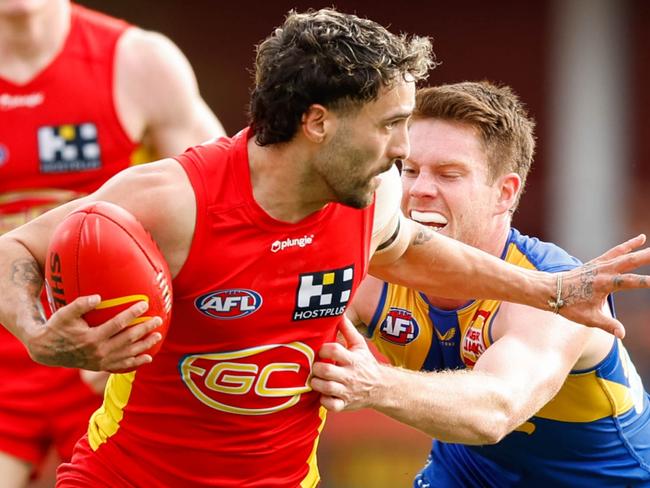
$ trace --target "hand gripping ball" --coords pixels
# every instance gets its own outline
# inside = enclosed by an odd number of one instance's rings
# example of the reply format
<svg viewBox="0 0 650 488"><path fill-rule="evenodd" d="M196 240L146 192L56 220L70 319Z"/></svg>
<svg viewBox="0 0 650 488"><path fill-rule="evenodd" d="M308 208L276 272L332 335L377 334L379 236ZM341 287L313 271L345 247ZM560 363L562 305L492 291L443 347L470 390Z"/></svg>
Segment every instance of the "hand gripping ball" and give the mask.
<svg viewBox="0 0 650 488"><path fill-rule="evenodd" d="M99 201L84 206L67 215L54 231L47 250L45 277L48 300L53 313L79 296L99 294L102 300L94 310L83 316L90 326L100 325L135 303L146 300L150 306L145 314L133 320L130 325L143 322L155 316L162 317L162 324L155 330L165 337L170 323L172 304L171 276L166 262L153 239L133 215L121 207L112 203ZM146 353L156 355L164 341L160 341Z"/></svg>

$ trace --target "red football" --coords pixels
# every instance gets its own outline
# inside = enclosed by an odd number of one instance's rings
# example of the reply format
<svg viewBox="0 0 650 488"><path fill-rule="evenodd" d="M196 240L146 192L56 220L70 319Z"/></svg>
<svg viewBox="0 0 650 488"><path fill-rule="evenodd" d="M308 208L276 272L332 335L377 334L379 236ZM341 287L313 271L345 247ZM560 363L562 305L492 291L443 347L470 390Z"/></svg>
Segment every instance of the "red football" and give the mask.
<svg viewBox="0 0 650 488"><path fill-rule="evenodd" d="M95 202L71 212L55 229L48 247L45 272L47 295L52 312L80 296L99 294L102 300L96 309L86 314L83 318L92 326L100 325L138 301L147 301L149 305L148 311L133 321L131 326L159 315L163 320L162 325L155 330L166 336L171 316L172 301L171 278L167 264L153 239L133 215L118 205L106 202ZM155 355L162 345L162 340L146 353Z"/></svg>

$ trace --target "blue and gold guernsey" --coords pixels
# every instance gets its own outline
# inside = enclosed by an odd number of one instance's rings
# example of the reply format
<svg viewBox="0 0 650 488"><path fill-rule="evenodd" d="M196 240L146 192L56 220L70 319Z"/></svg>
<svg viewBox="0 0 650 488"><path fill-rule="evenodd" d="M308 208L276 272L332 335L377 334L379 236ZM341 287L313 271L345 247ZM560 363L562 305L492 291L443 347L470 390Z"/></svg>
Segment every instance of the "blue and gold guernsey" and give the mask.
<svg viewBox="0 0 650 488"><path fill-rule="evenodd" d="M472 446L434 441L429 461L414 483L418 487L596 487L650 486L650 412L647 393L622 343L616 339L608 356L592 369L571 372L557 395L534 416L496 445ZM472 368L480 356L492 343L491 328L501 302L490 300L473 301L456 310L441 310L432 306L423 294L404 287L385 283L377 309L368 328L368 335L392 364L415 370L428 370ZM558 247L521 234L512 228L502 256L505 261L531 269L556 272L574 268L579 262Z"/></svg>

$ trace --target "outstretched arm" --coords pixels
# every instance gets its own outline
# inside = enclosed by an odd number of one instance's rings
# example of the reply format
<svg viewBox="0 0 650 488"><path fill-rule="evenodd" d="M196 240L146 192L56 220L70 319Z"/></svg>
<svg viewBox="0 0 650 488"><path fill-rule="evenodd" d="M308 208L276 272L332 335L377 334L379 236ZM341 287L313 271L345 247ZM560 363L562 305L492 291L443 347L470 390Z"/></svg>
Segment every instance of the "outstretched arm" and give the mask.
<svg viewBox="0 0 650 488"><path fill-rule="evenodd" d="M650 262L650 248L632 252L645 243L645 236L641 235L613 248L598 258L569 272L553 274L530 270L512 265L477 249L439 234L422 225L406 219L400 219L400 239L408 240L403 253L397 244L393 256L381 252L371 262L370 273L383 280L405 285L432 295L451 298L489 298L532 306L544 310L557 311L569 320L586 325L599 327L620 337L624 335L623 326L618 320L602 312L608 294L625 289L650 287L650 281L646 276L626 273Z"/></svg>
<svg viewBox="0 0 650 488"><path fill-rule="evenodd" d="M550 313L518 305L505 304L507 317L509 330L482 354L473 371L416 372L381 364L372 356L363 338L348 321L340 327L348 347L335 343L324 344L319 357L335 363L316 362L313 367L312 389L322 393L321 402L326 408L335 411L372 408L443 441L471 444L484 444L495 443L527 420L555 395L583 350L591 331Z"/></svg>

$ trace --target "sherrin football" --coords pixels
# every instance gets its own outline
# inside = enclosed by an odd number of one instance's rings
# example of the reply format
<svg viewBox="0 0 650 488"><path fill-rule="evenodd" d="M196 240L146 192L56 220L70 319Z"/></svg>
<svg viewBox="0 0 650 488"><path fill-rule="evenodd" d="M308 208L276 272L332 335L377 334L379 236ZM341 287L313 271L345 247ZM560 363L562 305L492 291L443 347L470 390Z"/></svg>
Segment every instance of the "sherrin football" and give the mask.
<svg viewBox="0 0 650 488"><path fill-rule="evenodd" d="M148 301L149 308L143 315L135 319L130 325L143 322L155 316L162 317L162 324L154 330L161 333L164 341L170 322L172 302L171 276L166 262L153 239L132 214L118 205L100 201L83 206L66 216L54 231L47 251L45 277L48 300L53 313L59 308L80 296L100 294L102 302L93 310L83 316L90 326L100 325L135 303L141 301ZM159 351L163 341L159 342L146 353L154 355Z"/></svg>

